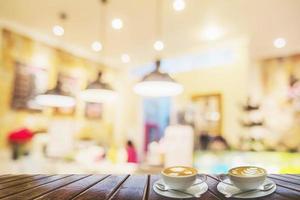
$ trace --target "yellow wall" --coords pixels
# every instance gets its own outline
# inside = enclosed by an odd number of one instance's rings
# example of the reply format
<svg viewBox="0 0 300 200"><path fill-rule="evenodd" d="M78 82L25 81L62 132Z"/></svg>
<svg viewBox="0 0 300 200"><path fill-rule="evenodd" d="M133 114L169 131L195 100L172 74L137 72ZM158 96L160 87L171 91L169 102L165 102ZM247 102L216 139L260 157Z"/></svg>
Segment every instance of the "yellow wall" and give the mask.
<svg viewBox="0 0 300 200"><path fill-rule="evenodd" d="M176 101L177 105L183 105L190 101L192 96L204 94L208 94L221 93L223 101L223 135L232 145L237 144L238 140L237 136L242 134L242 128L238 122L241 116L241 104L245 103L247 92L248 67L249 63L248 59L247 42L243 40L239 40L230 42L215 48L223 48L227 46L231 49L234 54L234 59L231 64L209 67L188 72L175 74L174 78L184 86L184 94L178 97Z"/></svg>
<svg viewBox="0 0 300 200"><path fill-rule="evenodd" d="M238 137L243 134L245 130L240 126L239 122L242 111L241 106L245 103L249 88L248 81L249 60L248 59L248 44L246 40L240 39L234 41L230 41L215 47L223 49L227 47L232 50L234 60L229 65L221 65L194 70L188 72L172 74L173 78L184 86L184 93L177 97L173 97L174 108L183 107L189 103L194 95L222 93L223 99L223 135L231 145L237 145L239 141ZM122 108L123 113L120 114L120 119L122 119L121 126L117 125L122 133L119 139L124 140L128 138L132 139L140 151L140 155L142 155L143 144L144 140L144 134L142 108L142 98L132 92L133 85L137 80L132 78L126 79L124 78L123 87L124 106ZM123 77L127 77L129 73L124 73ZM203 49L204 53L207 49Z"/></svg>
<svg viewBox="0 0 300 200"><path fill-rule="evenodd" d="M55 85L57 77L57 73L60 72L70 75L79 79L81 87L84 88L89 80L93 80L96 76L98 70L105 70L105 75L112 80L115 74L113 70L104 67L96 63L83 58L78 57L59 49L44 44L29 38L7 30L1 29L0 42L2 48L0 48L0 92L0 147L5 146L7 140L6 136L9 131L25 126L34 130L41 129L47 129L49 119L49 115L42 113L31 113L27 111L15 111L10 108L11 97L13 85L14 73L14 63L17 61L30 65L46 67L49 72L49 88L53 88ZM79 128L78 132L92 137L105 144L111 139L113 130L112 123L114 119L112 110L105 107L102 120L87 120L84 116L84 103L79 101L77 106L75 115L72 118Z"/></svg>
<svg viewBox="0 0 300 200"><path fill-rule="evenodd" d="M68 53L32 40L32 39L13 33L7 31L6 35L1 34L0 43L2 46L0 74L0 89L1 93L0 104L0 146L5 145L6 137L7 132L24 125L33 126L33 128L40 128L47 127L49 120L47 115L16 111L10 109L10 102L14 71L13 61L18 60L29 64L34 63L41 62L50 69L50 76L49 89L55 85L57 71L62 71L75 76L79 76L82 81L82 87L86 86L87 80L95 78L97 69L104 69L98 64L82 58L77 57ZM185 89L184 93L178 97L174 98L177 105L184 105L195 95L215 93L221 93L223 96L223 134L231 143L235 144L238 142L236 136L242 133L242 129L238 123L240 110L239 105L245 102L247 92L247 77L249 61L248 62L247 42L240 40L220 45L221 49L227 46L234 52L234 59L232 64L195 70L189 72L174 74L174 78L179 82L183 84ZM126 139L133 139L140 150L143 144L143 122L141 109L142 99L133 93L132 87L136 80L131 79L126 69L116 71L105 68L106 76L109 80L116 87L119 96L116 101L105 106L104 115L103 120L88 120L83 117L83 107L79 104L74 119L80 128L79 132L96 139L102 143L114 142L119 145L123 145Z"/></svg>

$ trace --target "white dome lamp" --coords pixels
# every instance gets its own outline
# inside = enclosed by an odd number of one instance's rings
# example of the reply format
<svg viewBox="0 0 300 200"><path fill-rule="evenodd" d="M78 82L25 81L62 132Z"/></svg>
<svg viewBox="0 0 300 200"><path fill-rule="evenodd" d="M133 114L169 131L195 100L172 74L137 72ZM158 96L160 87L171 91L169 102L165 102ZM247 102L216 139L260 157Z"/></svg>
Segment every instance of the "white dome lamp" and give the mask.
<svg viewBox="0 0 300 200"><path fill-rule="evenodd" d="M156 62L156 69L152 72L147 75L138 83L134 86L134 92L142 96L149 97L161 97L174 96L178 95L183 92L183 86L175 81L170 77L168 73L164 73L160 72L160 60L159 60L157 61Z"/></svg>
<svg viewBox="0 0 300 200"><path fill-rule="evenodd" d="M75 106L76 102L74 97L70 96L67 92L63 91L63 88L62 83L60 78L60 74L58 74L57 82L56 86L52 89L46 91L45 93L37 95L35 98L36 103L42 106L49 107L71 107ZM61 26L57 25L58 26L54 26L53 31L54 34L58 36L63 36L64 32L64 30L63 26ZM61 21L61 25L66 21L67 17L67 15L63 12L59 14L59 17Z"/></svg>
<svg viewBox="0 0 300 200"><path fill-rule="evenodd" d="M97 79L89 84L85 90L81 91L80 95L81 99L87 102L94 103L105 103L114 100L117 95L117 94L108 83L103 82L102 77L102 72L99 72L98 75ZM102 20L100 24L102 25L102 31L101 35L103 39L103 47L104 45L103 52L103 57L105 57L105 36L106 30L105 32L105 27L106 21L105 23L106 15L106 8L107 0L101 0L102 4L102 9L100 13L102 14L101 20ZM102 44L101 47L102 49Z"/></svg>
<svg viewBox="0 0 300 200"><path fill-rule="evenodd" d="M75 106L76 100L75 102L75 98L69 95L65 92L62 89L62 84L60 80L58 79L57 83L55 87L55 88L46 91L46 92L35 97L35 100L39 105L47 107L71 107Z"/></svg>
<svg viewBox="0 0 300 200"><path fill-rule="evenodd" d="M99 72L96 80L90 83L84 91L82 91L80 95L83 100L87 102L94 103L102 103L109 102L115 99L116 95L116 93L108 83L103 82L102 77L102 72Z"/></svg>

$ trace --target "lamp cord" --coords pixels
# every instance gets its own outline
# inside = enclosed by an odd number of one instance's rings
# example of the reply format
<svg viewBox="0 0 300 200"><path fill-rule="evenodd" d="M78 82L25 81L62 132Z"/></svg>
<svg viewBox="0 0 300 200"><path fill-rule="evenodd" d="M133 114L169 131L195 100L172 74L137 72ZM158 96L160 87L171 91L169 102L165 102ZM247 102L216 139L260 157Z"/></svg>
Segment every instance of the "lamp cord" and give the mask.
<svg viewBox="0 0 300 200"><path fill-rule="evenodd" d="M107 0L101 0L100 3L100 18L99 22L100 20L100 27L99 25L100 32L99 30L100 36L100 42L102 46L102 54L104 59L106 55L106 47L107 49L106 42L106 12Z"/></svg>
<svg viewBox="0 0 300 200"><path fill-rule="evenodd" d="M162 32L163 16L162 18L163 14L162 12L163 10L163 0L156 0L156 34L157 40L163 41L162 40ZM158 61L160 65L161 54L162 53L158 51L156 54L156 70L159 70L160 66L157 66Z"/></svg>
<svg viewBox="0 0 300 200"><path fill-rule="evenodd" d="M162 6L161 4L162 0L156 0L156 32L158 39L161 39L162 35L161 36L162 32L162 15L161 10L162 12Z"/></svg>

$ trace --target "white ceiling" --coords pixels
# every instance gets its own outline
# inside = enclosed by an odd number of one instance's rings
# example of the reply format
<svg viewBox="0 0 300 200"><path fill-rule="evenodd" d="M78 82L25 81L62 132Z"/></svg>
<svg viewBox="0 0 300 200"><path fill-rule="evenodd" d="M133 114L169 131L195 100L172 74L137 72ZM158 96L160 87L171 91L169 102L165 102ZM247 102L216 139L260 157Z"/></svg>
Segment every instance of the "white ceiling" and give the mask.
<svg viewBox="0 0 300 200"><path fill-rule="evenodd" d="M186 9L181 12L174 11L172 7L172 0L160 0L163 5L162 14L163 18L162 29L162 38L165 43L165 50L159 54L153 50L152 45L156 38L156 22L155 18L156 6L156 0L110 0L107 6L106 39L106 63L115 67L122 67L127 65L121 63L120 56L124 52L130 55L132 62L127 66L136 66L154 60L156 56L169 57L186 54L191 49L199 48L215 43L201 39L201 33L207 26L214 25L218 26L224 31L224 35L219 41L243 36L250 37L251 56L262 57L287 53L294 53L300 49L300 0L186 0ZM100 0L0 0L0 19L10 21L26 27L38 33L52 37L52 26L58 22L58 13L62 11L67 13L68 17L65 27L65 35L62 42L68 43L101 58L103 53L95 53L91 51L90 46L91 42L100 38ZM283 37L287 39L288 43L284 49L275 49L272 44L273 39L277 37ZM111 28L110 21L118 16L124 23L123 29L117 31Z"/></svg>

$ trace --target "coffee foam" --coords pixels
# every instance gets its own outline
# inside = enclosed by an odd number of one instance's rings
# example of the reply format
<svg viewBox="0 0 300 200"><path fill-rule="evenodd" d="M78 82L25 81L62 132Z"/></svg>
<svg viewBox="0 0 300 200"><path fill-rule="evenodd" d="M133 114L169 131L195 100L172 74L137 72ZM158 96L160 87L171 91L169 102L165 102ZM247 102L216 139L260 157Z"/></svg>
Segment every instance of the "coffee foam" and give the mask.
<svg viewBox="0 0 300 200"><path fill-rule="evenodd" d="M230 172L234 175L250 176L252 176L261 175L265 173L263 169L255 167L239 167L241 168L236 168L231 170Z"/></svg>
<svg viewBox="0 0 300 200"><path fill-rule="evenodd" d="M170 167L166 169L163 172L169 176L187 176L192 175L198 172L195 169L187 167Z"/></svg>
<svg viewBox="0 0 300 200"><path fill-rule="evenodd" d="M170 170L176 172L181 172L185 170L185 168L179 167L173 167L175 168L171 168Z"/></svg>

